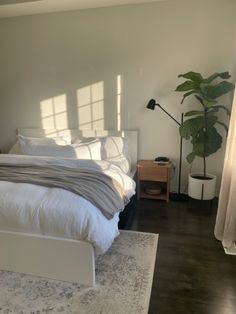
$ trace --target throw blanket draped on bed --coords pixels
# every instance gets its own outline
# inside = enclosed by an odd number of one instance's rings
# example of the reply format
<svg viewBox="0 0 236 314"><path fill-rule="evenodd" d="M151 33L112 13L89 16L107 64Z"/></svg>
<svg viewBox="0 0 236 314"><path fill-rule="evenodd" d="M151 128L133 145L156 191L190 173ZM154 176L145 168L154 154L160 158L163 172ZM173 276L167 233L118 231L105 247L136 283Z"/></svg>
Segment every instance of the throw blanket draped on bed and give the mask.
<svg viewBox="0 0 236 314"><path fill-rule="evenodd" d="M100 209L100 210L106 218L111 219L114 215L116 213L124 209L127 200L123 189L119 182L103 173L97 171L85 169L81 170L76 168L71 168L55 165L49 165L45 166L37 165L22 165L2 164L0 167L0 180L18 183L27 183L51 187L62 188L77 194L83 197Z"/></svg>

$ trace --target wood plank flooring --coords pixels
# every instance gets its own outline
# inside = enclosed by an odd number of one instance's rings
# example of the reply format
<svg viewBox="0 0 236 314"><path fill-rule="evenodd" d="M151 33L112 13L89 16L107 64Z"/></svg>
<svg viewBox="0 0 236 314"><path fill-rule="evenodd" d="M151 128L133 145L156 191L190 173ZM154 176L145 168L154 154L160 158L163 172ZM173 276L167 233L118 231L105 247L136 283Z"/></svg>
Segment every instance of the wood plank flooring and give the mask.
<svg viewBox="0 0 236 314"><path fill-rule="evenodd" d="M221 244L214 237L214 228L217 204L216 203L211 207L209 202L192 201L179 203L171 201L167 204L161 201L149 200L139 200L141 201L133 200L130 206L133 212L133 216L126 228L132 230L159 233L159 239L155 271L153 281L153 285L150 303L149 314L236 314L236 256L230 256L225 254Z"/></svg>

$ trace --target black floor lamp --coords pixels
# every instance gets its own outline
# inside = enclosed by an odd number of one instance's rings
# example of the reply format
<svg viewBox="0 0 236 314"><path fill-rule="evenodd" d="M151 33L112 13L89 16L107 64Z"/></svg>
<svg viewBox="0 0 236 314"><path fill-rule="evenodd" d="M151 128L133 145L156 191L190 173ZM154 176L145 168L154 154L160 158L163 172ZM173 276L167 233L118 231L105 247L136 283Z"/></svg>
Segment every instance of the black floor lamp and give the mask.
<svg viewBox="0 0 236 314"><path fill-rule="evenodd" d="M182 138L180 135L180 148L179 165L178 184L178 192L176 193L171 193L170 198L174 201L186 201L188 200L188 196L185 194L181 193L181 179L182 161ZM155 106L157 106L163 111L174 121L180 126L182 125L183 121L183 112L181 115L181 123L179 122L170 114L159 104L153 99L151 99L148 103L146 107L149 109L154 110L155 108Z"/></svg>

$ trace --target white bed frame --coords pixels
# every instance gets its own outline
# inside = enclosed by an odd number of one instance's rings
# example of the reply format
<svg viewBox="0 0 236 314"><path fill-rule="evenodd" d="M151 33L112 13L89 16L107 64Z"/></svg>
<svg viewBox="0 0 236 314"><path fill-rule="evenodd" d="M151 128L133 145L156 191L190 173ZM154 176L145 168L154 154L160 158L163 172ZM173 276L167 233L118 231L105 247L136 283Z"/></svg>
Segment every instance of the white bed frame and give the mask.
<svg viewBox="0 0 236 314"><path fill-rule="evenodd" d="M0 269L34 275L59 280L78 283L91 286L95 285L95 260L94 249L91 243L83 241L48 236L14 232L0 231ZM46 129L19 129L18 134L34 137L49 137L57 135L71 135L72 139L80 135L87 137L100 137L109 135L116 136L121 136L127 138L129 143L130 154L132 159L132 166L135 170L137 159L137 131L124 131L102 130L84 130L70 129L64 130Z"/></svg>

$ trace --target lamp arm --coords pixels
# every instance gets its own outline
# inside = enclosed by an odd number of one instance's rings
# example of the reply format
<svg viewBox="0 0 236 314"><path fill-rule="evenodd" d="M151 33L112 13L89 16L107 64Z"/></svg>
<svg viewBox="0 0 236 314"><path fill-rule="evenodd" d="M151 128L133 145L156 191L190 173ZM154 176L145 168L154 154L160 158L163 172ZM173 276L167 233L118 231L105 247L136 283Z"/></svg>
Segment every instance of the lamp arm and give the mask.
<svg viewBox="0 0 236 314"><path fill-rule="evenodd" d="M163 111L173 120L180 126L181 126L181 123L180 123L170 114L159 104L155 104Z"/></svg>

